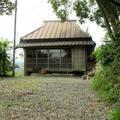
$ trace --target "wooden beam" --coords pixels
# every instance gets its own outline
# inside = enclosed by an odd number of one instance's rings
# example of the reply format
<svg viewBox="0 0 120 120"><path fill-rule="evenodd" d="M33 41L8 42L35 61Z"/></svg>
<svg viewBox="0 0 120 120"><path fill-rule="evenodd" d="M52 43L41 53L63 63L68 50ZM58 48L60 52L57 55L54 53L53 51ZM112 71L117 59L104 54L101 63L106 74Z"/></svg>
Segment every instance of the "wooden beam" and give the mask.
<svg viewBox="0 0 120 120"><path fill-rule="evenodd" d="M49 49L47 50L48 52L48 71L49 69Z"/></svg>
<svg viewBox="0 0 120 120"><path fill-rule="evenodd" d="M60 50L60 72L62 69L62 61L61 52L61 48Z"/></svg>
<svg viewBox="0 0 120 120"><path fill-rule="evenodd" d="M24 48L24 76L27 76L26 66L27 68L26 63L27 58L26 60L27 56L27 50L28 49Z"/></svg>

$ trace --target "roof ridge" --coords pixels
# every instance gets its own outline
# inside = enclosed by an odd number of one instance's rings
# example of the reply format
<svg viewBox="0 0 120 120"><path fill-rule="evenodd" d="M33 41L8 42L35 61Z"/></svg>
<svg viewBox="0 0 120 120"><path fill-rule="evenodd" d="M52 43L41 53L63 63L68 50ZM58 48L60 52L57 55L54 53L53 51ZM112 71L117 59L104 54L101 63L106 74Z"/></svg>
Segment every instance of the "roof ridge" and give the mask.
<svg viewBox="0 0 120 120"><path fill-rule="evenodd" d="M61 22L61 20L45 20L42 22ZM67 22L71 22L76 21L74 22L78 21L74 19L75 20L66 20L65 22L69 21Z"/></svg>

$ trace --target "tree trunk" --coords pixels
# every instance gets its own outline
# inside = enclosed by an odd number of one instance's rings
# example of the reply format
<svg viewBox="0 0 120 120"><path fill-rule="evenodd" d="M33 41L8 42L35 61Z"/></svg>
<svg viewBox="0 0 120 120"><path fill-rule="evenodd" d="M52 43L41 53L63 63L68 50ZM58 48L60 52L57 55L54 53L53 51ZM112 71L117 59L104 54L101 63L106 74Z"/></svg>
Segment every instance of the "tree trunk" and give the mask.
<svg viewBox="0 0 120 120"><path fill-rule="evenodd" d="M103 10L105 15L109 21L109 23L107 24L111 25L112 29L114 33L114 37L118 32L119 28L117 24L117 20L119 20L117 13L114 9L114 8L110 2L109 0L96 0L97 4L98 4L99 8Z"/></svg>

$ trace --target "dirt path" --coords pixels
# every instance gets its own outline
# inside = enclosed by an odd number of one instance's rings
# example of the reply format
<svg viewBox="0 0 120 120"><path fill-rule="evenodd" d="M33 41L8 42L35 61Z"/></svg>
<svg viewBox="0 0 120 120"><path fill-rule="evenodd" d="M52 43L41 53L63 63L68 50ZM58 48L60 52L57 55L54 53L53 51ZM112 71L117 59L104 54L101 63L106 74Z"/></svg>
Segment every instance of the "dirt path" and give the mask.
<svg viewBox="0 0 120 120"><path fill-rule="evenodd" d="M31 79L33 79L37 81L37 87L34 89L21 89L13 91L13 94L10 94L9 97L0 94L0 102L2 103L2 107L0 107L1 112L0 115L1 120L107 120L106 116L106 112L108 108L103 103L99 102L98 101L95 95L90 88L90 81L81 80L79 77L65 77L47 76L45 77L31 77ZM5 107L6 105L7 104L3 105L3 101L6 101L4 100L8 100L7 107Z"/></svg>

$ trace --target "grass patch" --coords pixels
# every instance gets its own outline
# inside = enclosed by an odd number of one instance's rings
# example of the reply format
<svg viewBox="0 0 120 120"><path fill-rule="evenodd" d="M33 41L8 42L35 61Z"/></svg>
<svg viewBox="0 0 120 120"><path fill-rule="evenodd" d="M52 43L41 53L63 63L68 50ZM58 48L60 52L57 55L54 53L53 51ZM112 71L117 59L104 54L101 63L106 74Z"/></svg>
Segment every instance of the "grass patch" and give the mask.
<svg viewBox="0 0 120 120"><path fill-rule="evenodd" d="M44 107L48 110L51 110L52 109L49 98L47 97L46 96L43 100Z"/></svg>
<svg viewBox="0 0 120 120"><path fill-rule="evenodd" d="M29 107L31 103L28 101L30 101L29 96L34 95L39 88L40 88L41 82L39 79L34 79L30 77L18 77L20 78L16 77L15 78L9 77L11 78L4 78L4 79L0 81L0 108L4 110L8 110L12 107L16 107L19 108L21 106L25 106Z"/></svg>
<svg viewBox="0 0 120 120"><path fill-rule="evenodd" d="M13 78L6 79L8 80L5 79L1 81L0 82L0 95L11 95L15 93L15 92L24 91L34 90L38 89L41 83L39 80L35 80L28 77L24 77L26 78L19 78L21 79L17 78L14 78L14 81L13 79L12 81Z"/></svg>
<svg viewBox="0 0 120 120"><path fill-rule="evenodd" d="M3 108L8 109L13 106L14 106L14 102L10 100L9 101L5 101L2 105Z"/></svg>

